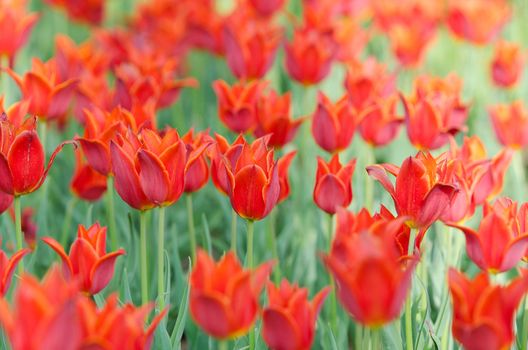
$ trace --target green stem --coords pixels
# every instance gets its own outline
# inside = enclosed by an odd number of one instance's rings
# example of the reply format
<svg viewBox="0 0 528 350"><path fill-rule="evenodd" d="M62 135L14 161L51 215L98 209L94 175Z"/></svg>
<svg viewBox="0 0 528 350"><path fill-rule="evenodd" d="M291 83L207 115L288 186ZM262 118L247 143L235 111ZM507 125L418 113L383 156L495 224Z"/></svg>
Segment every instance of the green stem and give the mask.
<svg viewBox="0 0 528 350"><path fill-rule="evenodd" d="M143 306L148 302L148 280L147 257L147 252L146 231L147 211L140 211L140 248L141 284L141 300Z"/></svg>
<svg viewBox="0 0 528 350"><path fill-rule="evenodd" d="M15 221L15 229L16 245L17 251L21 250L23 246L23 237L21 223L21 200L20 196L15 196L14 199ZM20 260L20 261L17 268L18 269L18 273L21 274L24 270L23 260Z"/></svg>
<svg viewBox="0 0 528 350"><path fill-rule="evenodd" d="M73 213L73 211L77 202L77 198L76 197L72 197L68 203L66 210L65 216L64 218L62 231L60 241L61 246L66 246L67 242L68 234L70 229Z"/></svg>
<svg viewBox="0 0 528 350"><path fill-rule="evenodd" d="M268 238L268 244L272 254L273 259L276 263L273 270L273 278L275 283L277 284L280 282L281 276L280 263L277 244L276 235L275 225L276 221L275 219L276 215L275 216L275 211L272 211L269 216L268 223L269 223Z"/></svg>
<svg viewBox="0 0 528 350"><path fill-rule="evenodd" d="M254 222L251 220L247 220L247 248L246 257L247 269L252 270L254 266L253 256L253 252L254 226ZM253 327L249 332L249 350L255 350L255 330Z"/></svg>
<svg viewBox="0 0 528 350"><path fill-rule="evenodd" d="M186 196L187 212L188 222L189 238L190 242L191 256L193 265L193 267L196 261L196 235L194 223L193 205L192 200L191 193Z"/></svg>
<svg viewBox="0 0 528 350"><path fill-rule="evenodd" d="M369 346L370 335L371 333L369 328L367 326L364 330L362 341L362 345L361 347L362 349L366 349L368 350Z"/></svg>
<svg viewBox="0 0 528 350"><path fill-rule="evenodd" d="M378 350L382 349L381 338L381 329L372 329L370 333L371 343L372 347L370 347L374 350Z"/></svg>
<svg viewBox="0 0 528 350"><path fill-rule="evenodd" d="M365 173L365 208L370 212L372 211L373 199L373 181L368 174ZM374 151L373 147L369 144L367 144L366 159L366 164L364 165L368 166L374 163L375 163L375 158Z"/></svg>
<svg viewBox="0 0 528 350"><path fill-rule="evenodd" d="M354 332L354 338L355 336L354 343L354 349L361 349L363 340L363 326L359 323L355 323Z"/></svg>
<svg viewBox="0 0 528 350"><path fill-rule="evenodd" d="M165 207L159 207L158 228L158 306L160 311L165 307L164 296L165 291L164 280L164 257L165 223Z"/></svg>
<svg viewBox="0 0 528 350"><path fill-rule="evenodd" d="M235 210L232 210L231 229L231 249L237 256L237 226L238 216Z"/></svg>
<svg viewBox="0 0 528 350"><path fill-rule="evenodd" d="M525 196L525 181L526 177L523 159L523 154L521 150L519 150L514 153L512 165L513 166L513 170L517 184L516 189L516 195L518 200L522 200Z"/></svg>
<svg viewBox="0 0 528 350"><path fill-rule="evenodd" d="M334 334L337 334L338 320L338 310L336 292L336 284L332 274L330 274L330 283L332 291L330 296L331 310L331 324ZM328 215L328 229L327 229L329 253L330 255L332 248L333 226L333 215Z"/></svg>
<svg viewBox="0 0 528 350"><path fill-rule="evenodd" d="M226 340L220 340L218 343L218 350L227 350L228 348L228 341Z"/></svg>
<svg viewBox="0 0 528 350"><path fill-rule="evenodd" d="M114 250L118 248L118 244L116 224L115 214L114 193L114 181L112 176L108 176L107 183L107 193L106 197L107 203L106 201L108 220L109 234L111 243Z"/></svg>
<svg viewBox="0 0 528 350"><path fill-rule="evenodd" d="M412 318L412 282L411 285L405 307L405 331L406 345L406 349L409 350L413 349L414 345L413 339ZM415 229L411 229L410 234L409 243L407 253L410 257L413 253L414 249L417 230Z"/></svg>

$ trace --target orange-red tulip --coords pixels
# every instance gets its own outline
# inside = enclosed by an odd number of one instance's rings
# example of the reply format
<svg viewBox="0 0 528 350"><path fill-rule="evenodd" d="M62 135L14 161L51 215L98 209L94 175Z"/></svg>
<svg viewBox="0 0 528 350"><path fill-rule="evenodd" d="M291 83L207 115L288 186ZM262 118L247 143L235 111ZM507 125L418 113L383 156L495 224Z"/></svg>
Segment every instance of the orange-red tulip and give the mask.
<svg viewBox="0 0 528 350"><path fill-rule="evenodd" d="M364 141L374 147L384 146L394 140L398 134L403 120L402 116L398 116L396 111L397 99L396 95L373 102L370 106L365 108L359 116L358 130Z"/></svg>
<svg viewBox="0 0 528 350"><path fill-rule="evenodd" d="M76 239L70 249L69 255L67 255L63 247L57 241L50 237L44 237L43 241L51 247L61 258L63 265L63 270L66 277L70 279L76 279L80 281L80 287L83 291L92 295L96 294L106 287L112 278L114 273L114 266L117 258L125 253L125 249L118 249L117 251L106 253L106 227L102 227L97 223L87 228L79 225Z"/></svg>
<svg viewBox="0 0 528 350"><path fill-rule="evenodd" d="M63 8L71 19L78 21L83 22L94 25L100 25L102 21L104 16L105 4L105 0L90 0L86 1L64 0L46 0L46 2L52 5Z"/></svg>
<svg viewBox="0 0 528 350"><path fill-rule="evenodd" d="M291 118L291 93L287 93L281 96L277 94L274 90L271 90L268 95L261 95L257 105L257 126L254 131L255 137L262 137L266 135L271 134L269 145L275 148L283 147L293 139L298 129L305 118L301 118L293 120Z"/></svg>
<svg viewBox="0 0 528 350"><path fill-rule="evenodd" d="M218 114L222 122L232 131L238 133L242 133L250 131L256 127L257 121L256 111L257 109L257 104L261 94L267 83L258 81L254 81L247 83L239 82L230 87L222 80L218 80L213 83L213 88L218 99Z"/></svg>
<svg viewBox="0 0 528 350"><path fill-rule="evenodd" d="M14 64L16 54L27 41L32 30L38 19L38 15L35 13L27 13L27 0L2 0L0 4L0 56L7 56L9 59L11 68Z"/></svg>
<svg viewBox="0 0 528 350"><path fill-rule="evenodd" d="M190 307L191 315L195 322L209 335L219 339L228 339L241 336L248 332L256 320L259 312L259 303L260 293L271 271L273 263L269 262L261 265L253 271L243 269L233 252L229 251L220 261L216 262L202 250L197 251L197 261L190 276Z"/></svg>
<svg viewBox="0 0 528 350"><path fill-rule="evenodd" d="M335 46L332 40L327 35L311 28L299 28L294 31L292 42L287 43L285 47L286 57L286 69L291 78L304 85L313 85L318 83L324 79L329 73L336 54Z"/></svg>
<svg viewBox="0 0 528 350"><path fill-rule="evenodd" d="M437 161L428 153L421 152L415 157L408 157L402 164L401 168L389 164L368 166L367 171L369 175L378 181L391 196L394 202L398 215L408 217L407 225L412 228L424 228L428 227L439 218L446 209L451 201L457 190L450 184L441 183L438 178L437 169ZM387 171L396 177L395 186L391 183L387 175Z"/></svg>
<svg viewBox="0 0 528 350"><path fill-rule="evenodd" d="M348 147L354 135L356 124L356 117L351 106L347 95L343 96L334 104L321 92L318 93L318 103L317 108L312 117L312 134L317 144L326 151L332 153L337 153Z"/></svg>
<svg viewBox="0 0 528 350"><path fill-rule="evenodd" d="M522 74L525 57L519 44L513 42L499 41L495 47L495 51L491 66L491 73L493 81L497 86L507 88L511 87L517 84Z"/></svg>
<svg viewBox="0 0 528 350"><path fill-rule="evenodd" d="M427 48L434 38L435 32L435 28L428 27L429 23L419 20L399 23L391 27L388 33L392 51L400 63L402 65L406 67L416 67L421 64Z"/></svg>
<svg viewBox="0 0 528 350"><path fill-rule="evenodd" d="M406 263L407 257L402 255L401 250L396 243L396 238L403 228L405 218L387 220L381 217L374 219L366 213L346 218L353 219L355 230L336 231L336 236L329 255L323 257L325 264L336 280L338 298L347 311L355 320L364 325L375 327L388 323L398 317L411 285L411 277L417 262L414 258Z"/></svg>
<svg viewBox="0 0 528 350"><path fill-rule="evenodd" d="M517 207L517 203L508 198L502 198L497 200L493 206L485 204L483 218L477 231L470 228L457 225L451 225L462 231L466 238L466 247L468 255L474 263L482 269L494 273L507 271L514 267L525 255L528 245L528 233L525 226L527 215L528 203L524 203L518 211Z"/></svg>
<svg viewBox="0 0 528 350"><path fill-rule="evenodd" d="M275 350L289 350L310 349L314 339L316 321L321 308L331 288L326 287L316 294L311 302L308 299L308 290L305 288L300 288L295 284L290 284L285 278L278 288L271 283L268 283L267 292L269 304L263 311L262 320L263 318L262 335L264 340L270 349Z"/></svg>
<svg viewBox="0 0 528 350"><path fill-rule="evenodd" d="M520 149L528 145L528 111L521 100L518 100L510 104L499 104L491 107L489 111L493 127L498 140L503 145L515 149Z"/></svg>
<svg viewBox="0 0 528 350"><path fill-rule="evenodd" d="M188 166L185 176L185 180L184 193L191 193L199 190L206 184L209 178L209 168L205 158L206 158L205 154L201 154L197 157L193 157L192 153L204 146L208 146L213 142L211 138L208 134L209 130L196 133L195 134L194 129L190 129L188 133L181 137L185 143L187 148L187 155L190 160Z"/></svg>
<svg viewBox="0 0 528 350"><path fill-rule="evenodd" d="M239 135L235 141L230 145L228 141L222 136L216 133L215 136L216 143L214 148L208 152L211 159L211 177L214 185L222 194L229 195L229 183L224 156L232 166L234 166L240 155L241 149L246 142L242 135Z"/></svg>
<svg viewBox="0 0 528 350"><path fill-rule="evenodd" d="M514 332L514 319L516 310L528 289L528 273L522 271L522 276L515 279L505 286L491 284L488 276L484 271L471 280L462 273L450 268L448 276L449 286L453 304L453 315L452 330L454 338L467 350L482 350L509 349L515 339Z"/></svg>
<svg viewBox="0 0 528 350"><path fill-rule="evenodd" d="M448 27L455 36L469 41L476 44L481 45L488 43L497 35L508 20L511 14L511 10L508 1L504 0L449 0L446 20Z"/></svg>
<svg viewBox="0 0 528 350"><path fill-rule="evenodd" d="M339 207L346 207L352 202L353 194L351 183L357 159L353 159L343 166L339 160L339 155L335 154L331 159L328 164L320 157L317 158L318 163L313 198L318 207L329 214L334 214Z"/></svg>
<svg viewBox="0 0 528 350"><path fill-rule="evenodd" d="M22 258L32 250L28 249L23 249L13 254L11 258L8 258L5 252L0 249L0 298L7 294L11 283L12 277L15 271L16 267Z"/></svg>
<svg viewBox="0 0 528 350"><path fill-rule="evenodd" d="M70 185L71 191L78 197L87 201L98 201L107 190L107 177L94 170L89 164L86 164L80 151L76 151L76 166Z"/></svg>
<svg viewBox="0 0 528 350"><path fill-rule="evenodd" d="M64 142L57 147L53 153L46 168L45 167L45 157L44 150L37 133L36 128L36 118L28 118L22 125L17 126L12 123L5 114L0 116L0 191L12 195L18 196L30 193L38 189L44 182L57 154L69 141Z"/></svg>

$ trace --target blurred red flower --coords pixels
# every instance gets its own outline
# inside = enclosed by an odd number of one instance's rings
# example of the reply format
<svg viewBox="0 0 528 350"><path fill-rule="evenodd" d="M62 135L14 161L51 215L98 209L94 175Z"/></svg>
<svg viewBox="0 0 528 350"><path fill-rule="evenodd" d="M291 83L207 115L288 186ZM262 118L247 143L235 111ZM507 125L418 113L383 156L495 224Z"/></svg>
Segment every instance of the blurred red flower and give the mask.
<svg viewBox="0 0 528 350"><path fill-rule="evenodd" d="M26 43L30 35L32 30L38 19L38 15L35 13L29 13L27 10L27 0L2 0L0 3L0 34L0 56L6 56L9 60L9 66L13 67L15 61L15 57L17 53Z"/></svg>
<svg viewBox="0 0 528 350"><path fill-rule="evenodd" d="M498 140L503 146L518 150L528 145L528 111L521 100L518 100L510 104L500 104L490 107L489 111L493 127Z"/></svg>
<svg viewBox="0 0 528 350"><path fill-rule="evenodd" d="M498 87L509 88L517 84L521 77L526 55L523 54L521 46L517 43L504 41L500 40L495 46L495 51L491 66L491 73L493 81Z"/></svg>

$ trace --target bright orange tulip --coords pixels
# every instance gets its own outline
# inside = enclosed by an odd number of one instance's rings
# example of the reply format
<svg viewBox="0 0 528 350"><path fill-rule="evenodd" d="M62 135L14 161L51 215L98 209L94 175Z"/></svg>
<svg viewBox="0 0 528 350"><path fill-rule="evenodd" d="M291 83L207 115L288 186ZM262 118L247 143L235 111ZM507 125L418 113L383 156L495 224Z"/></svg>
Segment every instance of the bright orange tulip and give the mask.
<svg viewBox="0 0 528 350"><path fill-rule="evenodd" d="M514 318L516 310L528 289L528 275L527 271L522 271L522 276L515 279L505 286L491 284L488 276L484 271L471 280L462 273L450 268L448 276L449 286L453 304L453 315L452 330L454 338L467 350L482 350L509 349L515 339L514 332Z"/></svg>
<svg viewBox="0 0 528 350"><path fill-rule="evenodd" d="M262 335L264 340L270 349L275 350L290 350L309 349L313 343L315 332L315 324L320 310L331 288L326 287L316 294L311 302L308 301L308 290L305 288L300 288L295 284L290 284L285 278L281 283L279 287L275 287L272 283L268 283L267 290L269 304L263 311L262 320L263 318Z"/></svg>
<svg viewBox="0 0 528 350"><path fill-rule="evenodd" d="M261 265L253 271L243 269L233 252L229 251L220 261L216 262L202 250L197 251L197 261L190 276L190 307L191 315L195 322L209 335L219 339L227 339L239 337L247 333L256 320L259 312L259 296L262 289L271 272L273 263L269 262Z"/></svg>
<svg viewBox="0 0 528 350"><path fill-rule="evenodd" d="M512 87L517 84L521 77L525 59L525 57L519 44L513 42L499 41L496 45L493 59L491 65L491 73L493 81L497 86L507 88Z"/></svg>
<svg viewBox="0 0 528 350"><path fill-rule="evenodd" d="M50 237L43 238L43 241L51 247L60 257L63 263L63 270L67 279L79 279L81 290L92 295L98 293L107 286L113 276L116 259L121 255L125 254L125 249L118 249L117 251L108 253L106 251L106 227L102 227L97 223L87 228L79 224L76 241L75 240L71 247L69 255L67 255L63 247L57 241Z"/></svg>

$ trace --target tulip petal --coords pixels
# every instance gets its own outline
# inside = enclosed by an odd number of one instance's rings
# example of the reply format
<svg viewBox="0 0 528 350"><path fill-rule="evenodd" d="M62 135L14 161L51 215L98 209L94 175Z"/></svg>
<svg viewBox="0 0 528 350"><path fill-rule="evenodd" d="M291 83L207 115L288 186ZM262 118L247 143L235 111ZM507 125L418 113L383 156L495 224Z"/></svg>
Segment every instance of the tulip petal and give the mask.
<svg viewBox="0 0 528 350"><path fill-rule="evenodd" d="M396 195L395 191L394 186L390 181L385 170L383 166L377 164L371 165L366 167L366 170L369 176L378 181L390 195L396 202Z"/></svg>
<svg viewBox="0 0 528 350"><path fill-rule="evenodd" d="M328 286L323 288L320 292L315 295L311 303L314 319L317 318L318 315L321 309L323 304L331 290L332 289Z"/></svg>
<svg viewBox="0 0 528 350"><path fill-rule="evenodd" d="M80 144L88 162L93 169L100 173L104 175L108 175L110 171L110 156L108 146L99 140L90 140L83 138L78 138L77 140Z"/></svg>
<svg viewBox="0 0 528 350"><path fill-rule="evenodd" d="M234 188L232 189L231 202L234 209L241 217L249 219L261 219L266 209L265 199L263 197L263 190L267 183L266 176L263 169L256 165L248 165L235 174L234 183Z"/></svg>
<svg viewBox="0 0 528 350"><path fill-rule="evenodd" d="M43 174L44 168L44 150L37 134L35 130L26 130L19 134L11 145L7 159L12 175L14 194L24 194L32 191L38 184Z"/></svg>
<svg viewBox="0 0 528 350"><path fill-rule="evenodd" d="M54 239L50 237L43 237L42 240L45 243L49 246L58 254L61 259L63 263L63 270L67 278L71 278L73 274L73 269L71 261L69 257L64 250L64 248Z"/></svg>
<svg viewBox="0 0 528 350"><path fill-rule="evenodd" d="M447 209L453 197L458 190L454 187L450 185L440 184L436 184L429 192L425 198L417 222L417 226L422 228L425 227L429 227L434 221L438 219L443 212Z"/></svg>
<svg viewBox="0 0 528 350"><path fill-rule="evenodd" d="M191 314L197 324L201 326L206 333L216 338L224 339L230 336L230 321L229 317L230 311L224 301L215 295L207 295L199 293L200 294L191 297L190 304Z"/></svg>
<svg viewBox="0 0 528 350"><path fill-rule="evenodd" d="M7 264L4 269L2 279L0 286L0 297L7 293L12 277L16 267L22 258L27 254L32 251L29 249L22 249L13 255L9 260Z"/></svg>
<svg viewBox="0 0 528 350"><path fill-rule="evenodd" d="M169 190L169 177L167 171L159 158L151 152L142 148L137 154L137 158L140 166L139 177L140 183L143 191L149 200L157 205L161 205L170 199L168 198Z"/></svg>
<svg viewBox="0 0 528 350"><path fill-rule="evenodd" d="M70 251L70 259L74 275L81 281L83 290L87 291L91 290L91 279L92 271L99 258L93 246L85 238L77 238L72 245Z"/></svg>
<svg viewBox="0 0 528 350"><path fill-rule="evenodd" d="M73 350L79 349L81 342L81 326L79 314L75 299L71 299L65 303L44 328L39 328L41 331L34 335L33 341L35 349L50 349ZM65 335L67 335L67 341L65 341Z"/></svg>
<svg viewBox="0 0 528 350"><path fill-rule="evenodd" d="M263 314L262 335L269 348L274 349L301 349L301 334L299 329L295 322L290 315L279 309L273 307L269 307L264 310Z"/></svg>
<svg viewBox="0 0 528 350"><path fill-rule="evenodd" d="M471 229L466 227L454 224L450 224L448 225L460 230L464 233L466 240L466 250L468 255L474 263L482 269L485 270L487 269L487 264L486 264L483 252L482 247L478 233Z"/></svg>
<svg viewBox="0 0 528 350"><path fill-rule="evenodd" d="M30 100L30 105L29 109L30 113L35 115L38 117L44 118L48 116L47 114L51 95L52 91L51 87L44 77L38 74L32 72L28 72L25 76L24 86L22 90L25 98Z"/></svg>
<svg viewBox="0 0 528 350"><path fill-rule="evenodd" d="M179 140L176 144L165 150L159 157L164 164L169 177L170 190L169 197L171 200L176 201L182 193L184 188L186 160L186 148L183 141Z"/></svg>
<svg viewBox="0 0 528 350"><path fill-rule="evenodd" d="M115 263L117 258L125 253L125 249L119 249L119 250L105 255L99 259L93 267L90 276L91 284L90 293L93 295L98 293L104 288L105 288L112 278L114 273L114 269Z"/></svg>
<svg viewBox="0 0 528 350"><path fill-rule="evenodd" d="M338 138L338 130L339 126L337 120L330 113L326 105L319 103L316 111L313 116L312 127L312 133L315 140L318 145L325 150L329 152L332 152L336 150L338 146L337 144Z"/></svg>
<svg viewBox="0 0 528 350"><path fill-rule="evenodd" d="M334 214L338 207L347 207L350 203L347 197L347 189L344 183L339 178L332 174L327 174L320 179L316 185L314 192L314 201L321 209L330 214Z"/></svg>
<svg viewBox="0 0 528 350"><path fill-rule="evenodd" d="M31 191L35 191L42 186L54 162L56 157L61 150L62 150L64 146L69 145L73 145L75 149L77 147L77 143L76 141L68 140L69 141L65 141L58 145L50 157L48 164L43 172L39 182L38 183Z"/></svg>
<svg viewBox="0 0 528 350"><path fill-rule="evenodd" d="M8 209L12 205L14 197L11 195L0 191L0 214L1 214Z"/></svg>
<svg viewBox="0 0 528 350"><path fill-rule="evenodd" d="M514 267L525 255L525 253L528 247L528 235L525 235L518 237L511 242L506 249L500 268L500 271L507 271Z"/></svg>
<svg viewBox="0 0 528 350"><path fill-rule="evenodd" d="M65 81L56 86L52 94L51 99L48 110L48 118L62 117L66 114L74 93L79 83L78 79L72 79Z"/></svg>
<svg viewBox="0 0 528 350"><path fill-rule="evenodd" d="M0 191L5 193L8 194L12 194L14 193L13 184L13 180L10 169L9 168L8 162L4 155L0 153Z"/></svg>

